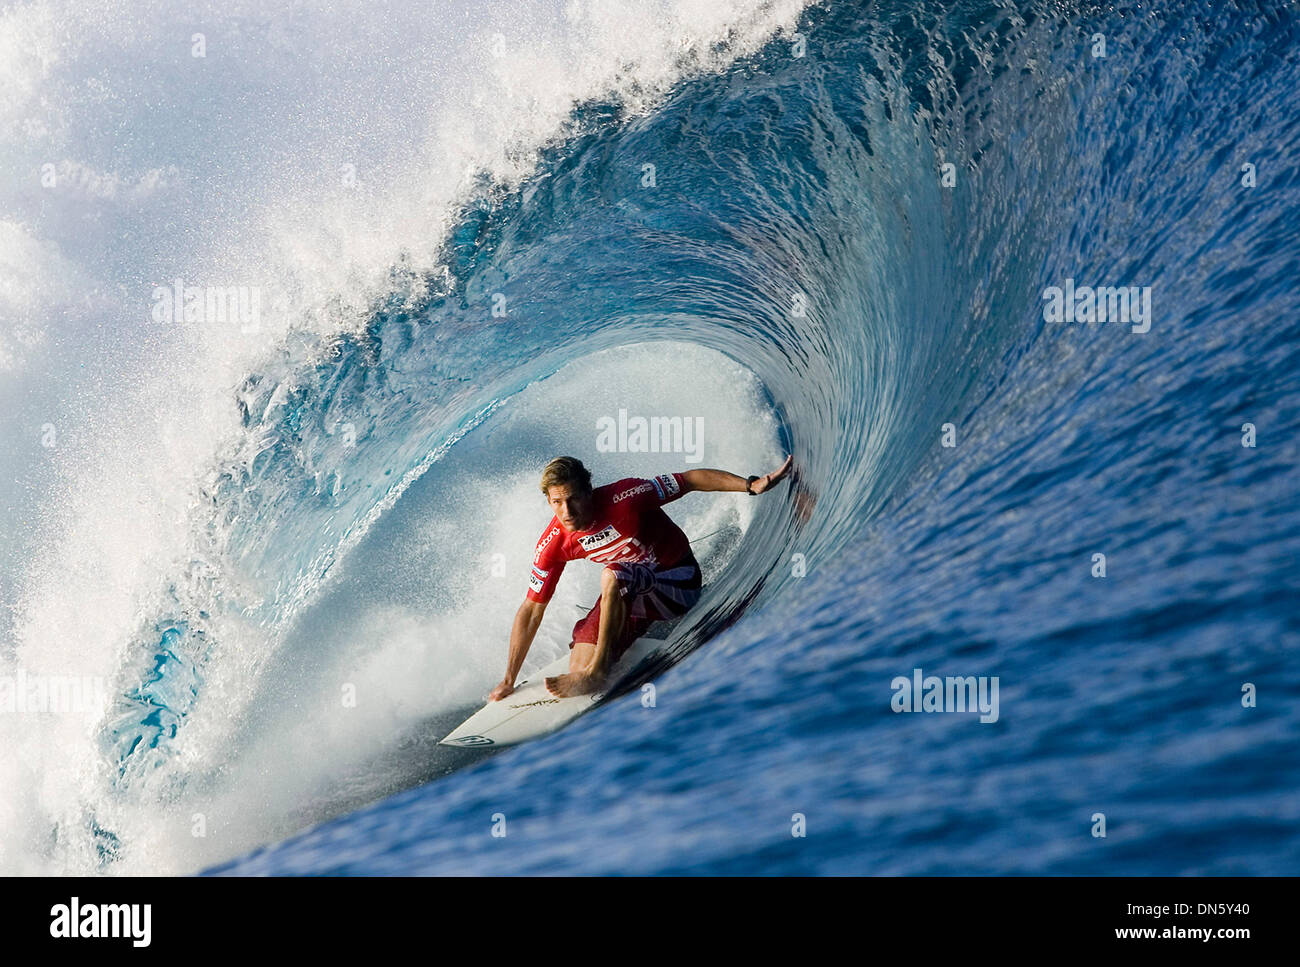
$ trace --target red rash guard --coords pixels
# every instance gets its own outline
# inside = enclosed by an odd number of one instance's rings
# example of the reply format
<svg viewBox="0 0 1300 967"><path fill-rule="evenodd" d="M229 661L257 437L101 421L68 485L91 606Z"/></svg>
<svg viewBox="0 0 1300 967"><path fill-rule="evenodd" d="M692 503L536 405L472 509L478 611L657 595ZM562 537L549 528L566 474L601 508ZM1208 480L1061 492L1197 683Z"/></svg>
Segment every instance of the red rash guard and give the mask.
<svg viewBox="0 0 1300 967"><path fill-rule="evenodd" d="M543 604L550 600L567 561L583 557L603 565L615 562L641 562L650 564L658 569L672 566L691 552L686 534L659 508L684 495L684 482L680 472L648 478L626 478L593 490L593 522L592 529L566 532L555 516L544 530L537 544L526 598Z"/></svg>

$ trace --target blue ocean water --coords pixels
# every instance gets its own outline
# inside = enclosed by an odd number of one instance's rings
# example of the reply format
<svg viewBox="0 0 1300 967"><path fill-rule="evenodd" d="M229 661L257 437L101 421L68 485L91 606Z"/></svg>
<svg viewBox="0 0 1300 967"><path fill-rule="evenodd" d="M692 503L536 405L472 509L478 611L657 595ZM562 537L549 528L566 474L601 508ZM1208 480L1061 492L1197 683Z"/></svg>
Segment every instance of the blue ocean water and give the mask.
<svg viewBox="0 0 1300 967"><path fill-rule="evenodd" d="M106 793L83 810L98 869L147 870L153 823L188 829L202 811L211 838L173 865L214 874L1278 874L1300 869L1300 567L1300 242L1300 15L1291 3L1010 4L972 1L813 4L785 31L718 69L685 73L647 111L589 98L518 184L484 180L456 216L438 276L392 267L389 299L346 335L295 335L243 378L237 393L253 459L217 463L203 485L205 545L143 613L131 676L96 736ZM551 737L489 756L435 745L498 681L529 551L547 517L535 480L551 457L573 452L603 481L688 467L680 454L598 454L591 422L620 408L708 420L704 466L761 474L794 453L796 477L764 498L692 494L671 509L709 557L707 593L673 640L678 662L655 678L652 705L635 689ZM997 679L997 715L895 711L896 679L930 675ZM1047 290L1068 285L1149 288L1149 323L1047 321ZM590 573L549 614L537 654L557 655L595 584Z"/></svg>

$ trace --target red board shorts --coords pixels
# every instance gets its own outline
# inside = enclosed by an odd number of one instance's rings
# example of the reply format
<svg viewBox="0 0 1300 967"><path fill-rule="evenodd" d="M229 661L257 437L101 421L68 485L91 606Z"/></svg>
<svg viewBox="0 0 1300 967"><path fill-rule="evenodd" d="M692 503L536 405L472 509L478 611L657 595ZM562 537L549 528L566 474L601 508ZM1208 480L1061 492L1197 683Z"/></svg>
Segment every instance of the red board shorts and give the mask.
<svg viewBox="0 0 1300 967"><path fill-rule="evenodd" d="M620 593L627 603L627 614L622 633L612 647L610 662L616 662L633 642L655 621L680 617L696 604L701 595L701 571L693 555L689 555L664 570L645 563L615 563L606 566L618 572L621 579ZM571 646L579 642L595 644L598 638L601 604L599 598L590 612L574 625Z"/></svg>

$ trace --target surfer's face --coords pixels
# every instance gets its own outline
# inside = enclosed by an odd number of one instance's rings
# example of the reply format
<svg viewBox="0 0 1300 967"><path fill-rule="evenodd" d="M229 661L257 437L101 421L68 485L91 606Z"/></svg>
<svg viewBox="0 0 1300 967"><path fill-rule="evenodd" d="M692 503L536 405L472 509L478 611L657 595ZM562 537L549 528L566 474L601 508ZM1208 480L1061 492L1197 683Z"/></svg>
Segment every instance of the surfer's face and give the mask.
<svg viewBox="0 0 1300 967"><path fill-rule="evenodd" d="M591 505L591 494L580 490L576 484L557 484L548 488L548 501L562 527L569 532L584 529L589 520Z"/></svg>

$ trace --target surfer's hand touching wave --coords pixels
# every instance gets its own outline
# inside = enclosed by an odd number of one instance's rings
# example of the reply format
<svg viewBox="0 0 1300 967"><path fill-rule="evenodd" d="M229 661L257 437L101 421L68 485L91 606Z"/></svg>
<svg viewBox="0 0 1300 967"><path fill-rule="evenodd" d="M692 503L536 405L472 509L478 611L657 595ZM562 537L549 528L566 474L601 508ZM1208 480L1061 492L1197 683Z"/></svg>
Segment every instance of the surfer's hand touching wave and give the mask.
<svg viewBox="0 0 1300 967"><path fill-rule="evenodd" d="M793 456L789 455L779 469L770 473L759 477L752 483L751 488L754 494L762 494L788 475L792 466Z"/></svg>

